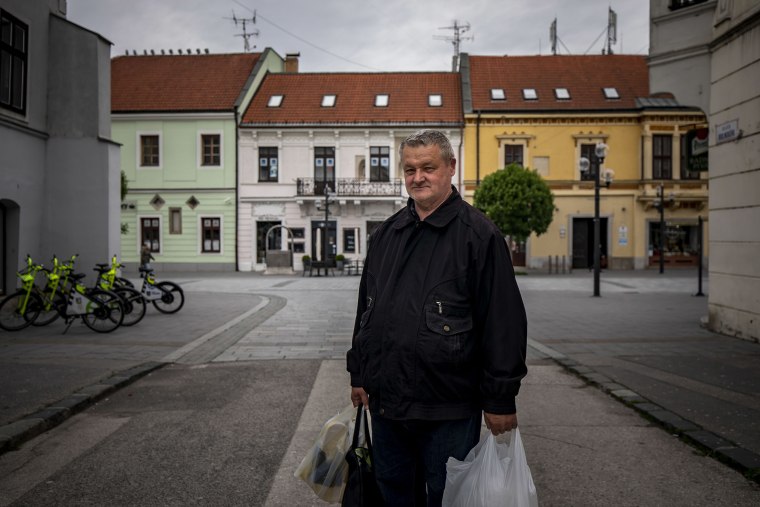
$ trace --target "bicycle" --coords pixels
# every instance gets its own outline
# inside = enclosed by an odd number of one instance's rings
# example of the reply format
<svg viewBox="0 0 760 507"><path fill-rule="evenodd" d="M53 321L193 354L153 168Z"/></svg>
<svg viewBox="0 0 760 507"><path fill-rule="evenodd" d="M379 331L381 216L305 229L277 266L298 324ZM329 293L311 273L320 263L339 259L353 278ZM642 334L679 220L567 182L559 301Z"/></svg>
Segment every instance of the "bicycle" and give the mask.
<svg viewBox="0 0 760 507"><path fill-rule="evenodd" d="M173 314L180 310L184 304L184 293L180 286L170 281L156 282L153 269L140 267L139 271L143 280L141 292L146 301L150 301L158 311L167 314Z"/></svg>
<svg viewBox="0 0 760 507"><path fill-rule="evenodd" d="M16 274L22 281L22 287L0 301L0 328L10 331L17 331L25 328L33 323L38 316L43 306L42 299L36 291L35 280L39 271L43 269L43 265L33 264L31 257L27 254L27 267Z"/></svg>
<svg viewBox="0 0 760 507"><path fill-rule="evenodd" d="M66 302L65 294L70 287L68 280L69 273L73 270L73 266L78 254L74 254L69 260L67 264L63 264L59 263L57 256L53 255L53 270L51 271L43 267L41 271L45 273L47 277L47 281L44 288L40 293L43 303L38 316L32 323L33 326L45 326L56 320L60 316L58 308L65 306Z"/></svg>
<svg viewBox="0 0 760 507"><path fill-rule="evenodd" d="M122 265L117 261L117 257L114 255L111 261L111 265L105 264L97 264L95 269L99 274L95 284L99 288L113 292L122 298L122 302L124 306L124 318L121 325L126 326L131 326L136 324L142 320L146 313L146 303L145 299L141 293L132 287L121 284L123 279L117 276L117 271ZM119 284L116 283L119 278Z"/></svg>

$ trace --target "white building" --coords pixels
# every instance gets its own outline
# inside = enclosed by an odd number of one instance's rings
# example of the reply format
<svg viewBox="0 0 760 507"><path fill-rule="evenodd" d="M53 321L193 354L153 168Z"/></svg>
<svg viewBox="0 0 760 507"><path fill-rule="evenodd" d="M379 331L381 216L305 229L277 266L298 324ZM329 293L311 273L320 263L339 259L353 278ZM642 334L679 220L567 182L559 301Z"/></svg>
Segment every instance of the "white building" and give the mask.
<svg viewBox="0 0 760 507"><path fill-rule="evenodd" d="M259 88L241 122L240 148L238 255L240 270L263 270L267 267L266 252L290 249L292 233L293 268L302 269L302 255L309 255L311 259L332 261L337 254L343 254L350 261L363 259L366 254L368 236L376 226L405 205L407 199L398 160L398 148L404 138L420 128L435 128L447 133L461 161L462 113L458 74L432 71L428 73L301 73L269 74ZM329 217L325 213L325 187L335 194L329 205ZM461 186L459 167L455 180Z"/></svg>
<svg viewBox="0 0 760 507"><path fill-rule="evenodd" d="M754 0L650 0L651 33L650 66L652 91L671 91L682 104L699 106L707 113L709 122L709 191L710 265L709 327L716 331L760 342L760 203L760 64L760 2Z"/></svg>
<svg viewBox="0 0 760 507"><path fill-rule="evenodd" d="M105 262L119 250L119 209L120 195L119 147L110 140L110 43L99 35L66 20L66 1L0 0L0 188L0 291L11 291L16 285L16 273L28 252L37 262L48 263L53 254L63 258L79 252L82 271L89 272L94 263Z"/></svg>

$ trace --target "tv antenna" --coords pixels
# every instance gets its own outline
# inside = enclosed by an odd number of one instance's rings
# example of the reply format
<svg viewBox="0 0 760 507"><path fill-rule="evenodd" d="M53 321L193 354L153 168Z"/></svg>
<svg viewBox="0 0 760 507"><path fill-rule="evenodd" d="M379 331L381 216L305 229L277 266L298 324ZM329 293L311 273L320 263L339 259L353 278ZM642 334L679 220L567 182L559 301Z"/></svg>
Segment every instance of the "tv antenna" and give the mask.
<svg viewBox="0 0 760 507"><path fill-rule="evenodd" d="M452 61L452 71L456 72L459 67L460 44L465 40L474 40L474 36L470 37L462 37L463 34L470 30L470 23L461 24L455 19L452 26L444 27L439 27L439 30L453 30L453 36L433 36L434 39L448 41L446 42L451 42L454 48L454 57Z"/></svg>
<svg viewBox="0 0 760 507"><path fill-rule="evenodd" d="M244 52L250 52L252 48L256 48L256 45L251 46L250 41L250 37L259 37L259 30L254 28L250 32L248 29L248 23L249 23L255 26L256 22L256 12L254 9L252 18L238 18L235 14L233 9L231 18L225 18L234 22L235 26L241 25L243 33L234 35L244 38Z"/></svg>

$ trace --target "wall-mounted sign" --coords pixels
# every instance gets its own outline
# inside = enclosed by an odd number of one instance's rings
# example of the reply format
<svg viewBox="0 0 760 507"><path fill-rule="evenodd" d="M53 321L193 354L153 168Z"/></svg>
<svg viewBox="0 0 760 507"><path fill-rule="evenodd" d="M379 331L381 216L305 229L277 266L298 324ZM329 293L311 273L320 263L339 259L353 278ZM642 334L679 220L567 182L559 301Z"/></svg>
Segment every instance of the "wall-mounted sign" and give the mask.
<svg viewBox="0 0 760 507"><path fill-rule="evenodd" d="M738 120L733 120L716 126L716 144L733 141L739 138L740 131L738 127Z"/></svg>
<svg viewBox="0 0 760 507"><path fill-rule="evenodd" d="M686 144L687 170L695 172L704 171L708 171L708 156L709 130L705 128L689 130L686 134Z"/></svg>
<svg viewBox="0 0 760 507"><path fill-rule="evenodd" d="M618 229L618 245L621 246L627 246L628 244L628 229L626 225L621 225Z"/></svg>

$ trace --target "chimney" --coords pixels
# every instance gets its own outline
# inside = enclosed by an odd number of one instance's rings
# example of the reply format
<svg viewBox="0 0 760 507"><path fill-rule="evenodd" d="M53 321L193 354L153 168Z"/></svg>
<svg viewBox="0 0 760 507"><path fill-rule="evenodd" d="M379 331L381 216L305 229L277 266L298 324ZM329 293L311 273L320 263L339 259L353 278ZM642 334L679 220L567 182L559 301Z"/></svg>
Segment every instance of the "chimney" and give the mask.
<svg viewBox="0 0 760 507"><path fill-rule="evenodd" d="M295 53L287 53L285 59L285 73L298 73L299 67L299 63L300 51Z"/></svg>

